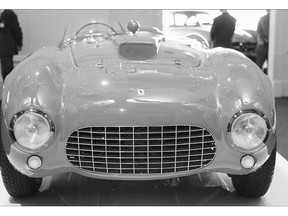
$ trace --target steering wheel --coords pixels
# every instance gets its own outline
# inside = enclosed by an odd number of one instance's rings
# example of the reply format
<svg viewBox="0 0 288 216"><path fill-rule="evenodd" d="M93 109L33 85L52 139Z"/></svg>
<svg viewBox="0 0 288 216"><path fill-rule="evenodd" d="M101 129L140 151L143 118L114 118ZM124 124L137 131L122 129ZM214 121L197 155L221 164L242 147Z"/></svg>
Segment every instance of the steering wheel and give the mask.
<svg viewBox="0 0 288 216"><path fill-rule="evenodd" d="M108 28L113 32L111 33L117 33L115 29L109 25L101 22L92 22L90 23L89 23L85 25L78 29L78 30L75 35L75 36L79 36L78 35L82 30L88 26L93 25L100 25L104 26Z"/></svg>

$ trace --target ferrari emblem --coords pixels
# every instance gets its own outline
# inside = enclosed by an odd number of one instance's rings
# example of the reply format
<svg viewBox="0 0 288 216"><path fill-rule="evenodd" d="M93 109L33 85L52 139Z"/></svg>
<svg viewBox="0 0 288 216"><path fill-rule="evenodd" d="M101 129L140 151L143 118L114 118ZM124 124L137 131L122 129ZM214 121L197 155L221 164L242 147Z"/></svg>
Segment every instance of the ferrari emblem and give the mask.
<svg viewBox="0 0 288 216"><path fill-rule="evenodd" d="M145 92L144 89L138 89L138 96L145 96Z"/></svg>

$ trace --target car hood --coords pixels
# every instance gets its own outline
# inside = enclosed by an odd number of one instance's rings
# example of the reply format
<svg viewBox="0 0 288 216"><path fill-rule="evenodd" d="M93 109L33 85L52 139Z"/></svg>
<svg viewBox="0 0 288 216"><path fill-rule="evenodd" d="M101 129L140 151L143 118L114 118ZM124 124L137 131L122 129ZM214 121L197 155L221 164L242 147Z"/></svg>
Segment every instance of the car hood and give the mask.
<svg viewBox="0 0 288 216"><path fill-rule="evenodd" d="M66 124L74 124L75 129L81 125L85 126L98 124L103 125L136 125L134 124L154 125L163 124L163 122L170 124L184 123L191 124L193 118L193 123L199 125L204 125L209 128L212 125L211 120L215 123L216 115L215 87L217 84L213 71L199 71L197 67L192 64L177 65L159 60L153 60L141 62L121 61L117 58L111 59L103 59L103 66L90 68L86 67L79 68L78 70L66 70L63 99L66 114L71 117L65 119L72 119L74 120ZM91 117L96 114L98 116L96 124Z"/></svg>
<svg viewBox="0 0 288 216"><path fill-rule="evenodd" d="M147 35L144 33L139 33L134 35L121 35L111 39L99 37L92 40L85 40L75 43L69 50L74 62L79 68L92 67L104 61L110 65L109 60L113 59L118 62L114 64L121 64L122 61L127 61L129 60L154 63L154 64L164 62L168 65L173 64L180 59L182 64L194 66L199 66L201 59L201 54L198 50L191 48L191 40L182 40L182 44L178 41L165 41L162 36L157 36L151 37L151 34Z"/></svg>
<svg viewBox="0 0 288 216"><path fill-rule="evenodd" d="M67 50L76 65L77 70L71 68L66 70L64 78L65 94L66 100L75 99L83 106L99 106L113 101L127 104L161 104L166 103L191 104L196 102L203 93L212 88L215 84L213 80L212 71L205 73L199 72L198 68L201 64L203 53L187 44L192 41L183 42L182 44L177 41L163 41L158 37L152 38L139 35L125 36L117 37L113 40L100 41L102 44L98 46L88 46L84 43L79 43ZM155 52L152 57L141 53L143 52ZM123 49L129 54L121 53L120 49L125 45L129 45ZM149 50L145 46L153 45L155 49ZM130 51L135 55L129 55ZM142 52L137 52L140 48ZM131 58L136 58L136 60L130 59Z"/></svg>
<svg viewBox="0 0 288 216"><path fill-rule="evenodd" d="M100 100L118 98L122 100L133 99L133 100L145 103L164 103L169 102L190 103L196 100L194 98L207 97L206 93L213 89L216 84L215 77L213 71L201 72L195 67L191 66L169 66L160 62L131 63L127 62L120 65L112 60L109 66L101 68L83 68L79 70L66 71L65 74L64 85L66 89L66 95L67 99L77 97L82 98L91 98Z"/></svg>

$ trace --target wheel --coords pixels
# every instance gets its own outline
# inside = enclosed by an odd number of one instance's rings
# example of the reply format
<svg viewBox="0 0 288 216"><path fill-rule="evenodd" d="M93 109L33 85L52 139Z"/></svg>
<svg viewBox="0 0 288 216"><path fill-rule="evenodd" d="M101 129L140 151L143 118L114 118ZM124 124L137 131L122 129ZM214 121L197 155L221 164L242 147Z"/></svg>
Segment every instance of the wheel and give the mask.
<svg viewBox="0 0 288 216"><path fill-rule="evenodd" d="M271 183L274 171L275 166L276 154L276 144L270 156L266 162L258 169L254 172L246 175L232 175L232 182L234 187L239 194L246 197L250 197L254 198L259 197L265 195L269 188Z"/></svg>
<svg viewBox="0 0 288 216"><path fill-rule="evenodd" d="M31 178L22 174L13 167L7 158L7 157L4 151L1 140L1 136L0 139L0 162L2 178L5 187L10 196L17 198L21 198L31 196L38 192L42 182L42 178Z"/></svg>

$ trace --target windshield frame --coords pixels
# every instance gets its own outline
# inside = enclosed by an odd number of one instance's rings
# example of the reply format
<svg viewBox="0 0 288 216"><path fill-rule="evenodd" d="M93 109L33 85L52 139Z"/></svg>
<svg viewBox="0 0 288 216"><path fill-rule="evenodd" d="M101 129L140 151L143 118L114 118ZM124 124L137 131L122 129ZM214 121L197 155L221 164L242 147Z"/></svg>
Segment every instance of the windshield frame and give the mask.
<svg viewBox="0 0 288 216"><path fill-rule="evenodd" d="M99 36L105 37L107 39L112 39L114 36L119 35L126 34L125 30L121 24L122 23L110 20L104 19L106 20L100 19L90 19L88 20L82 20L74 23L65 28L64 33L62 39L59 44L58 47L65 47L78 41L80 41L88 37L94 36L96 35L95 30L91 30L98 24L104 26L108 29L110 29L111 33L103 32L105 31L99 33ZM82 32L81 31L86 28L87 28L87 30ZM90 25L91 29L89 31L89 27Z"/></svg>

